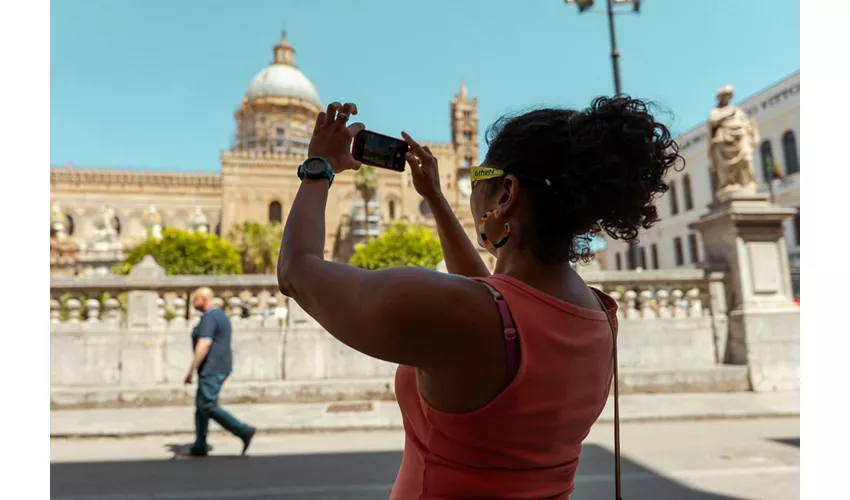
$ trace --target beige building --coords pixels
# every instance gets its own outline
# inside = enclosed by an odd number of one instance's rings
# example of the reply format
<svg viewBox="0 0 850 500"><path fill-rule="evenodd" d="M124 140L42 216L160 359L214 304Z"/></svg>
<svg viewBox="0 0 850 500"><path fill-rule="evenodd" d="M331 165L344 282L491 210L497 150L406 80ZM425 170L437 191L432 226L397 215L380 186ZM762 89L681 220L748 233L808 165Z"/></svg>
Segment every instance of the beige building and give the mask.
<svg viewBox="0 0 850 500"><path fill-rule="evenodd" d="M235 140L230 149L220 152L221 172L201 174L58 168L51 168L51 229L62 234L79 249L79 255L92 254L91 261L109 260L107 253L116 255L164 227L206 230L225 236L231 228L243 221L284 221L300 183L295 170L305 158L315 118L323 105L312 83L295 65L295 51L284 32L279 43L274 46L272 63L255 75L235 113ZM327 210L326 257L339 260L348 259L358 236L377 233L391 221L400 220L433 226L433 218L413 187L409 171L401 173L379 169L379 189L369 205L370 220L366 221L361 198L354 185L354 172L345 172L335 179ZM478 114L477 97L470 97L464 84L450 102L451 142L426 142L439 160L444 191L473 239L475 226L468 213L469 167L478 163Z"/></svg>
<svg viewBox="0 0 850 500"><path fill-rule="evenodd" d="M656 202L662 221L647 232L641 233L639 248L639 266L646 269L702 266L705 257L700 235L688 227L707 212L707 207L714 199L708 148L708 124L704 123L677 137L681 155L685 158L686 166L681 172L669 171L668 176L670 190ZM793 75L738 104L756 124L759 136L759 145L754 153L755 177L761 192L772 195L776 204L797 209L798 213L793 219L786 222L785 234L792 270L799 272L800 234L799 208L800 204L800 72ZM620 241L608 240L606 269L626 269L628 265L627 245ZM782 179L772 178L768 171L768 156L773 158L782 174Z"/></svg>

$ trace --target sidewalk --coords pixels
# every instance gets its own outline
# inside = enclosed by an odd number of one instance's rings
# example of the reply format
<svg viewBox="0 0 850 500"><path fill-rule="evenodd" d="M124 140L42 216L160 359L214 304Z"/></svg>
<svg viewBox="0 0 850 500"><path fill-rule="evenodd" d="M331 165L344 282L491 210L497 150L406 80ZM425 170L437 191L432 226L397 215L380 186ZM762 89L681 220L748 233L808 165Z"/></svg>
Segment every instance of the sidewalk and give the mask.
<svg viewBox="0 0 850 500"><path fill-rule="evenodd" d="M621 396L620 401L621 422L774 417L799 417L799 392L785 393L759 393L645 394ZM224 406L238 418L255 426L262 432L307 432L402 429L402 420L397 404L392 401L285 404L235 404ZM121 437L194 433L194 408L187 406L121 409L51 410L51 438L88 437ZM613 405L610 399L598 422L605 423L613 421ZM223 432L214 422L210 427L213 432Z"/></svg>

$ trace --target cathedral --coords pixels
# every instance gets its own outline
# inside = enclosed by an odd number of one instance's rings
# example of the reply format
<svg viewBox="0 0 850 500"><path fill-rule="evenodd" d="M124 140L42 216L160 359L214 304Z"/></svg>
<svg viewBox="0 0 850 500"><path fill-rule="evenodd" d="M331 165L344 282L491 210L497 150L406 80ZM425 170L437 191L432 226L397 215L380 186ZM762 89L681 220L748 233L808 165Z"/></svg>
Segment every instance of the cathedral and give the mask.
<svg viewBox="0 0 850 500"><path fill-rule="evenodd" d="M50 177L51 197L51 268L73 268L70 274L106 272L109 262L120 262L127 250L150 235L156 236L165 227L214 232L223 237L236 225L244 221L283 222L300 183L295 170L305 159L315 117L324 108L314 85L296 66L295 50L284 33L274 48L272 62L253 77L235 114L235 139L230 149L220 152L220 173L171 173L51 167ZM396 219L435 228L431 212L413 187L409 171L402 173L378 169L378 189L367 205L355 187L355 173L346 171L335 179L326 212L326 258L345 262L350 257L356 242L378 234ZM470 97L463 83L449 105L451 142L425 142L439 160L443 191L470 237L475 241L475 223L469 214L468 199L470 193L469 168L479 162L477 97Z"/></svg>

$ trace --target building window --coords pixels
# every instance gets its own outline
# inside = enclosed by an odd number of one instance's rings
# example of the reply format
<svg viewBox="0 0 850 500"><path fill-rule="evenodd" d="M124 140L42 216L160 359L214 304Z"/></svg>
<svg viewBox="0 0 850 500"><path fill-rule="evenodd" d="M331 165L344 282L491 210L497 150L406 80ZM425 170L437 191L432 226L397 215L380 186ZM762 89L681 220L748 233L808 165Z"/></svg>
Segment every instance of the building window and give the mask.
<svg viewBox="0 0 850 500"><path fill-rule="evenodd" d="M769 140L766 140L761 143L760 149L763 175L766 183L772 181L775 177L775 173L771 167L773 160L772 146Z"/></svg>
<svg viewBox="0 0 850 500"><path fill-rule="evenodd" d="M463 167L468 169L472 167L473 159L472 157L465 157L463 161Z"/></svg>
<svg viewBox="0 0 850 500"><path fill-rule="evenodd" d="M471 142L472 140L472 133L470 132L464 132L463 135L463 142L466 143Z"/></svg>
<svg viewBox="0 0 850 500"><path fill-rule="evenodd" d="M467 110L466 110L462 112L462 116L465 118L467 118L471 117L471 111Z"/></svg>
<svg viewBox="0 0 850 500"><path fill-rule="evenodd" d="M789 130L784 133L782 137L785 166L785 170L787 174L791 174L799 172L799 159L795 135L792 130Z"/></svg>
<svg viewBox="0 0 850 500"><path fill-rule="evenodd" d="M659 258L658 249L657 245L653 243L650 248L651 252L652 266L655 269L659 269Z"/></svg>
<svg viewBox="0 0 850 500"><path fill-rule="evenodd" d="M395 201L391 200L388 203L388 208L389 218L393 221L396 217L396 210Z"/></svg>
<svg viewBox="0 0 850 500"><path fill-rule="evenodd" d="M673 241L674 244L675 262L678 267L684 264L684 259L682 241L680 237L675 237Z"/></svg>
<svg viewBox="0 0 850 500"><path fill-rule="evenodd" d="M118 235L122 234L121 233L121 226L120 219L116 215L113 220L113 227Z"/></svg>
<svg viewBox="0 0 850 500"><path fill-rule="evenodd" d="M75 222L73 216L69 215L66 215L67 221L67 234L70 236L74 234L75 230Z"/></svg>
<svg viewBox="0 0 850 500"><path fill-rule="evenodd" d="M615 253L616 267L617 270L622 270L622 256L620 252Z"/></svg>
<svg viewBox="0 0 850 500"><path fill-rule="evenodd" d="M796 244L799 247L801 243L800 234L800 210L797 206L797 213L794 217L793 220L795 236Z"/></svg>
<svg viewBox="0 0 850 500"><path fill-rule="evenodd" d="M277 128L276 133L277 136L276 145L278 148L282 148L284 145L284 137L285 133L283 128Z"/></svg>
<svg viewBox="0 0 850 500"><path fill-rule="evenodd" d="M268 213L269 222L275 222L282 223L282 207L280 203L276 201L274 201L269 204Z"/></svg>
<svg viewBox="0 0 850 500"><path fill-rule="evenodd" d="M688 211L693 209L693 202L691 182L689 175L686 173L683 177L684 198L685 210Z"/></svg>
<svg viewBox="0 0 850 500"><path fill-rule="evenodd" d="M696 263L700 261L699 254L699 249L698 242L696 234L693 233L688 236L689 248L691 256L691 262Z"/></svg>
<svg viewBox="0 0 850 500"><path fill-rule="evenodd" d="M676 215L679 211L677 198L676 187L675 181L670 181L669 186L670 207L671 215Z"/></svg>
<svg viewBox="0 0 850 500"><path fill-rule="evenodd" d="M709 167L708 172L711 189L711 196L713 201L716 201L717 187L717 181L715 173Z"/></svg>
<svg viewBox="0 0 850 500"><path fill-rule="evenodd" d="M647 259L646 248L644 247L640 247L640 267L643 269L647 269Z"/></svg>

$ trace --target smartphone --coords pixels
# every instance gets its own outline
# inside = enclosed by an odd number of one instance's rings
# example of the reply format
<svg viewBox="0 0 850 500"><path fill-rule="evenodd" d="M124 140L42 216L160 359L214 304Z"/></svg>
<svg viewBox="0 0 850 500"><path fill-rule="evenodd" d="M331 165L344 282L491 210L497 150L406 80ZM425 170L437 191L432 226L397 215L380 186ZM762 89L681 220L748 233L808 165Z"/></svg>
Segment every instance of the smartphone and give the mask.
<svg viewBox="0 0 850 500"><path fill-rule="evenodd" d="M355 136L352 146L352 155L354 159L362 163L382 168L403 172L405 168L405 155L409 148L408 144L403 140L376 133L364 129Z"/></svg>

